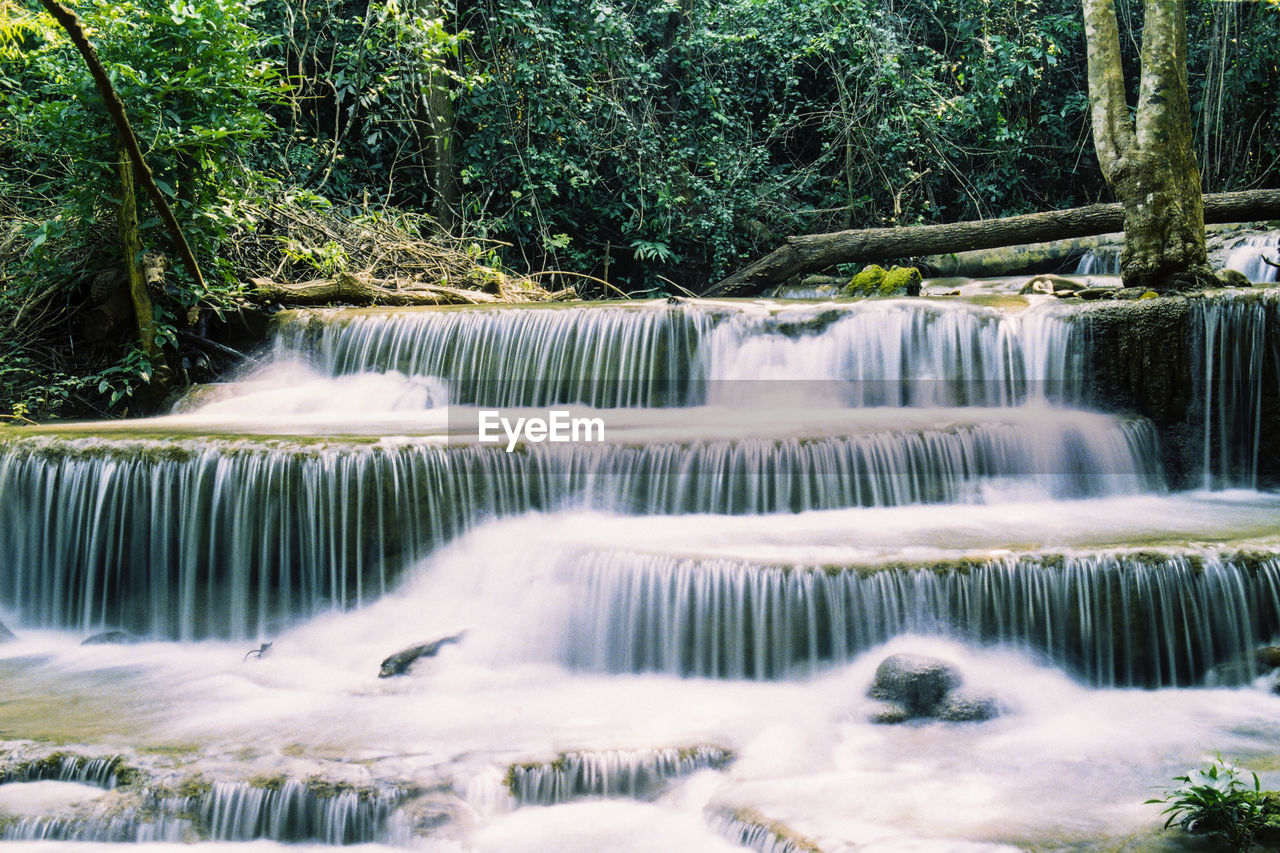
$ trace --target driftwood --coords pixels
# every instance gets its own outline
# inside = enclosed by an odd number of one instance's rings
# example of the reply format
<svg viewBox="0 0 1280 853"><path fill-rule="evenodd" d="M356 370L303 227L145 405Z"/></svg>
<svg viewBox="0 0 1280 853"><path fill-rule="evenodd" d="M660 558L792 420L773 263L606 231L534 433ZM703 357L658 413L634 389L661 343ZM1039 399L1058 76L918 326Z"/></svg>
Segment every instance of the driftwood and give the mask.
<svg viewBox="0 0 1280 853"><path fill-rule="evenodd" d="M444 645L461 642L466 631L410 647L386 658L380 665L379 679L403 675L408 672L413 663L422 658L435 656Z"/></svg>
<svg viewBox="0 0 1280 853"><path fill-rule="evenodd" d="M418 282L403 283L385 279L375 279L347 274L340 274L332 279L320 279L294 283L279 283L267 278L253 278L249 280L262 298L285 305L323 305L341 303L357 305L420 306L460 304L488 304L502 301L500 297L480 291L439 285L429 285Z"/></svg>
<svg viewBox="0 0 1280 853"><path fill-rule="evenodd" d="M867 229L789 237L784 245L707 289L705 296L754 296L797 275L818 271L840 263L876 261L1074 238L1120 231L1123 227L1123 210L1119 202L995 219L926 226ZM1236 222L1280 217L1280 190L1255 190L1204 196L1205 223Z"/></svg>

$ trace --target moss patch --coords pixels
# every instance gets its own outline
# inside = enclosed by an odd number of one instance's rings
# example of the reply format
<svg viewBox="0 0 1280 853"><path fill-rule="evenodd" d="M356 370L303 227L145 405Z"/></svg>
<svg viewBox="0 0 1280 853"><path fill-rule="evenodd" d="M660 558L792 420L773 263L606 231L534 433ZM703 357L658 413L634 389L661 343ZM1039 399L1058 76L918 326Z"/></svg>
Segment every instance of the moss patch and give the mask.
<svg viewBox="0 0 1280 853"><path fill-rule="evenodd" d="M904 267L894 266L887 270L873 263L859 271L841 291L841 295L846 297L869 296L889 297L894 296L915 296L919 295L923 277L916 267Z"/></svg>

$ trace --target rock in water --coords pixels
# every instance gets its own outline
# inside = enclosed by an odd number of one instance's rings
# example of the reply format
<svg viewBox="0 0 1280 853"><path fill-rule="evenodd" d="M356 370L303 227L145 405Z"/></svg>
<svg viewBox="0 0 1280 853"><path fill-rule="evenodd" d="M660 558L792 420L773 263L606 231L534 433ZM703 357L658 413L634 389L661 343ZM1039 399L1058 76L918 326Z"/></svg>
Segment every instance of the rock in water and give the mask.
<svg viewBox="0 0 1280 853"><path fill-rule="evenodd" d="M0 622L0 643L7 642L15 639L15 635L7 628L3 622Z"/></svg>
<svg viewBox="0 0 1280 853"><path fill-rule="evenodd" d="M898 704L904 707L914 716L930 716L947 693L961 683L961 675L955 666L941 659L913 654L896 654L885 659L878 667L868 695L874 698Z"/></svg>
<svg viewBox="0 0 1280 853"><path fill-rule="evenodd" d="M874 705L868 717L871 722L883 725L892 725L907 722L911 717L910 712L903 706L893 702L881 701Z"/></svg>
<svg viewBox="0 0 1280 853"><path fill-rule="evenodd" d="M949 722L983 722L999 716L999 709L995 698L989 695L961 690L955 690L948 694L937 707L934 714L938 719Z"/></svg>
<svg viewBox="0 0 1280 853"><path fill-rule="evenodd" d="M1280 668L1280 646L1269 646L1260 648L1255 651L1255 659L1259 666L1272 669Z"/></svg>
<svg viewBox="0 0 1280 853"><path fill-rule="evenodd" d="M1251 287L1252 283L1247 276L1237 270L1226 268L1217 271L1217 275L1224 286L1235 287Z"/></svg>
<svg viewBox="0 0 1280 853"><path fill-rule="evenodd" d="M137 636L124 631L109 631L90 636L81 643L82 646L95 645L118 644L133 644L143 642L143 638Z"/></svg>
<svg viewBox="0 0 1280 853"><path fill-rule="evenodd" d="M466 631L456 634L407 648L387 658L382 662L379 677L384 678L406 674L413 663L421 658L435 656L443 645L460 642Z"/></svg>
<svg viewBox="0 0 1280 853"><path fill-rule="evenodd" d="M1041 293L1066 297L1074 295L1088 286L1084 282L1052 274L1042 274L1033 277L1027 281L1019 291L1019 295Z"/></svg>

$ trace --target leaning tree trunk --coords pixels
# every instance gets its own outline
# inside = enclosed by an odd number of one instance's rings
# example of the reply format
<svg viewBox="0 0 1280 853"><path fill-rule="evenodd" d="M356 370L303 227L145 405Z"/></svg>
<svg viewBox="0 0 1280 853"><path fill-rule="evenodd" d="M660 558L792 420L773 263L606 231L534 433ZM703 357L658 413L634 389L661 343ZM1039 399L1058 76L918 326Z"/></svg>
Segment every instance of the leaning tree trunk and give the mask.
<svg viewBox="0 0 1280 853"><path fill-rule="evenodd" d="M1125 246L1120 269L1126 285L1158 290L1201 287L1217 283L1207 259L1200 178L1193 147L1186 70L1186 12L1184 0L1145 0L1139 95L1135 116L1131 119L1126 99L1118 29L1113 0L1083 0L1088 56L1088 74L1095 148L1102 171L1124 208Z"/></svg>

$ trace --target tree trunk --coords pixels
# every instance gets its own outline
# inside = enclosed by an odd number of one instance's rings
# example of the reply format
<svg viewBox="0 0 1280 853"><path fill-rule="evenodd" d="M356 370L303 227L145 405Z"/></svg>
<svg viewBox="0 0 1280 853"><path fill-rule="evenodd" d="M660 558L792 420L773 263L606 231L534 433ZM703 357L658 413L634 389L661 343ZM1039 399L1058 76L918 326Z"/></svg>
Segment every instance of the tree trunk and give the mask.
<svg viewBox="0 0 1280 853"><path fill-rule="evenodd" d="M1186 12L1184 0L1145 0L1139 97L1134 119L1130 118L1125 92L1118 31L1113 0L1084 0L1089 82L1095 148L1103 174L1124 208L1125 250L1120 264L1125 285L1160 290L1214 285L1218 281L1207 261L1199 172L1193 147L1186 73Z"/></svg>
<svg viewBox="0 0 1280 853"><path fill-rule="evenodd" d="M118 213L119 233L129 293L137 328L141 349L153 362L158 360L161 353L155 341L154 310L141 264L142 245L138 221L133 168L122 150L119 165L121 198Z"/></svg>
<svg viewBox="0 0 1280 853"><path fill-rule="evenodd" d="M455 169L454 139L455 135L455 117L449 84L451 79L441 71L431 71L429 78L428 105L432 138L432 169L435 194L433 215L443 230L451 231L457 223L458 190Z"/></svg>
<svg viewBox="0 0 1280 853"><path fill-rule="evenodd" d="M940 225L869 229L790 237L783 246L709 288L705 296L754 296L797 275L819 271L840 263L878 261L1082 237L1119 231L1126 221L1122 205L1113 203L994 219ZM1204 196L1203 220L1213 222L1239 222L1280 216L1280 190L1256 190Z"/></svg>

